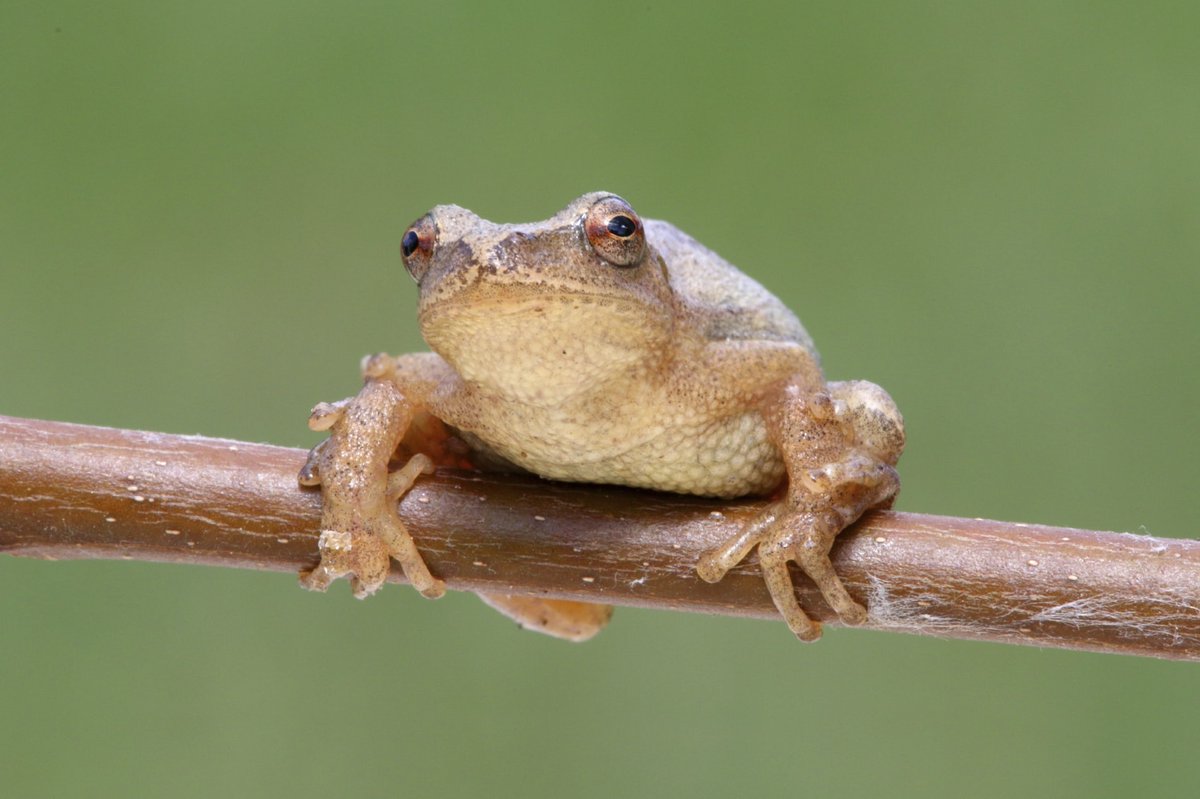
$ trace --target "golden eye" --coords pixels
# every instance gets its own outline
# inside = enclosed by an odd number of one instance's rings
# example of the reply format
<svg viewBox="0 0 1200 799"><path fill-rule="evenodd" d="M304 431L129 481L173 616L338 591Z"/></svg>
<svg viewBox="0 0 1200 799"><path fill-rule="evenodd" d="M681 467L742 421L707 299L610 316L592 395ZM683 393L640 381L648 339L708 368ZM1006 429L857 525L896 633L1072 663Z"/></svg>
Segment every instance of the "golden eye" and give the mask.
<svg viewBox="0 0 1200 799"><path fill-rule="evenodd" d="M625 200L611 195L596 202L588 211L584 220L584 228L590 244L596 253L615 267L632 267L641 263L645 250L645 242L643 226L639 217Z"/></svg>
<svg viewBox="0 0 1200 799"><path fill-rule="evenodd" d="M436 242L437 232L436 224L429 213L414 222L405 233L401 240L401 255L406 268L418 284L428 269Z"/></svg>

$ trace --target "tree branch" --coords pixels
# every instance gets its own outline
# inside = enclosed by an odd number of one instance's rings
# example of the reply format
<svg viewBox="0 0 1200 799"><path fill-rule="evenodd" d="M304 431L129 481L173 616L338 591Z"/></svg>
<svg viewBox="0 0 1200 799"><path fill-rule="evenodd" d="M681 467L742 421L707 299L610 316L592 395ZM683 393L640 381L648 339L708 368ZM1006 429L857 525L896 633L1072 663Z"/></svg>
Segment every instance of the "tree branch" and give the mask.
<svg viewBox="0 0 1200 799"><path fill-rule="evenodd" d="M842 535L835 550L835 565L853 595L868 602L873 629L1200 661L1200 542L894 512L876 512ZM295 484L305 451L241 442L0 417L0 553L51 559L135 559L297 572L316 564L320 494ZM443 471L418 483L399 508L432 570L452 589L550 596L616 604L778 619L753 558L712 586L693 574L698 554L732 534L762 502L723 502L605 487L571 485L521 477ZM817 618L836 622L810 583L799 577L801 601Z"/></svg>

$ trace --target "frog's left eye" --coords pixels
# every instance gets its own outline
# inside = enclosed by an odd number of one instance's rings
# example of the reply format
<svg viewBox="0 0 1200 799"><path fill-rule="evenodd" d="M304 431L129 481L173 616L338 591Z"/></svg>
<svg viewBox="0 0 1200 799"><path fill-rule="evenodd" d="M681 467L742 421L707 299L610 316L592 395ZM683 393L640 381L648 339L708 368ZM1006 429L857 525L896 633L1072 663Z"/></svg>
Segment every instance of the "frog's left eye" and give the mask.
<svg viewBox="0 0 1200 799"><path fill-rule="evenodd" d="M406 268L415 280L419 283L424 275L428 268L436 241L437 232L436 225L431 215L427 214L419 219L406 231L401 240L401 254Z"/></svg>
<svg viewBox="0 0 1200 799"><path fill-rule="evenodd" d="M620 267L631 267L639 264L646 248L642 221L627 202L615 195L597 201L588 211L584 220L584 228L590 244L597 254L613 265Z"/></svg>

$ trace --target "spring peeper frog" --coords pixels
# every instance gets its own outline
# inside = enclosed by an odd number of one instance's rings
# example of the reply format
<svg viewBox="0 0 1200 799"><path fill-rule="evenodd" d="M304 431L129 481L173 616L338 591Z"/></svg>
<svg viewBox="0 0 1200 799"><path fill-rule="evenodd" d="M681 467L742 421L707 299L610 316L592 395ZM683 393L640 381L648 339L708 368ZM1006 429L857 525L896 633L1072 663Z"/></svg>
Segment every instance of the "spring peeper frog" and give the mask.
<svg viewBox="0 0 1200 799"><path fill-rule="evenodd" d="M714 583L755 548L774 604L799 639L815 640L822 628L805 614L797 599L787 563L797 562L845 624L863 623L867 610L848 594L828 556L836 535L868 509L889 506L900 487L895 467L904 445L903 419L886 391L869 382L826 382L814 346L797 317L762 286L668 222L641 218L625 200L608 192L581 196L545 222L495 225L458 206L440 205L416 221L401 237L403 262L419 286L419 322L432 352L364 360L365 387L355 398L315 407L309 426L332 434L313 450L300 478L304 485L321 485L324 493L320 564L301 578L306 587L323 590L334 578L350 574L356 596L369 595L383 583L393 557L422 594L438 597L445 585L431 574L396 511L396 501L433 462L416 453L403 468L389 474L388 461L402 443L446 461L445 448L427 432L438 419L476 464L503 463L554 480L612 484L723 498L772 494L774 501L734 537L701 557L698 576ZM483 599L528 627L578 641L603 627L612 609L579 602L490 595Z"/></svg>

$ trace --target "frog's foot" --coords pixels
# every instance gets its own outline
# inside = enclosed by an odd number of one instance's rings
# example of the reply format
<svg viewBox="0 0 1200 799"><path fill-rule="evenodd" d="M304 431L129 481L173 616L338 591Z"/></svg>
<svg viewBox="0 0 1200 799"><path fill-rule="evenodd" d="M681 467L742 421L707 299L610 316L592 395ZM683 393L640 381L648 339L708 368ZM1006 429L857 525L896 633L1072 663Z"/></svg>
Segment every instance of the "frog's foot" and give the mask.
<svg viewBox="0 0 1200 799"><path fill-rule="evenodd" d="M362 599L377 590L388 577L391 559L398 561L411 584L427 597L436 598L445 592L444 582L433 577L397 512L397 503L420 474L432 472L432 463L426 455L416 454L398 471L388 474L388 461L413 415L410 406L384 369L376 380L369 377L359 395L339 403L318 405L310 418L310 428L331 430L330 438L313 448L298 478L302 485L321 485L324 500L319 545L321 560L315 568L300 575L301 585L312 590L325 590L334 579L350 575L354 595Z"/></svg>
<svg viewBox="0 0 1200 799"><path fill-rule="evenodd" d="M814 583L828 604L846 625L860 625L868 619L865 607L851 597L832 565L829 554L837 535L869 508L887 504L898 488L898 479L890 465L855 456L847 461L807 472L786 498L774 503L752 521L735 537L703 554L697 566L698 576L709 582L717 582L757 546L762 573L773 602L794 634L803 641L815 641L821 636L821 624L808 616L798 602L788 563L795 562Z"/></svg>
<svg viewBox="0 0 1200 799"><path fill-rule="evenodd" d="M436 598L445 593L444 583L431 575L410 534L396 512L396 505L418 476L433 472L432 463L425 455L412 456L405 466L387 477L385 498L382 502L370 501L364 504L377 510L373 513L365 513L355 504L345 505L337 499L327 498L322 519L322 528L318 543L321 559L317 567L301 574L301 584L307 589L324 591L333 580L349 574L354 595L363 599L380 588L387 579L391 558L397 561L412 585L426 597ZM307 465L304 474L319 474L319 469L310 469Z"/></svg>
<svg viewBox="0 0 1200 799"><path fill-rule="evenodd" d="M574 642L584 642L595 636L609 621L613 612L612 606L574 601L502 594L481 594L480 598L488 605L516 622L521 628L538 632L557 638Z"/></svg>
<svg viewBox="0 0 1200 799"><path fill-rule="evenodd" d="M698 575L708 582L717 582L756 546L763 576L775 605L794 634L803 641L815 641L821 636L821 624L809 618L798 602L788 563L794 560L817 586L831 607L849 624L861 624L866 618L865 608L851 598L833 569L828 554L841 527L827 516L794 510L786 500L774 504L748 524L738 536L705 553L697 565Z"/></svg>

